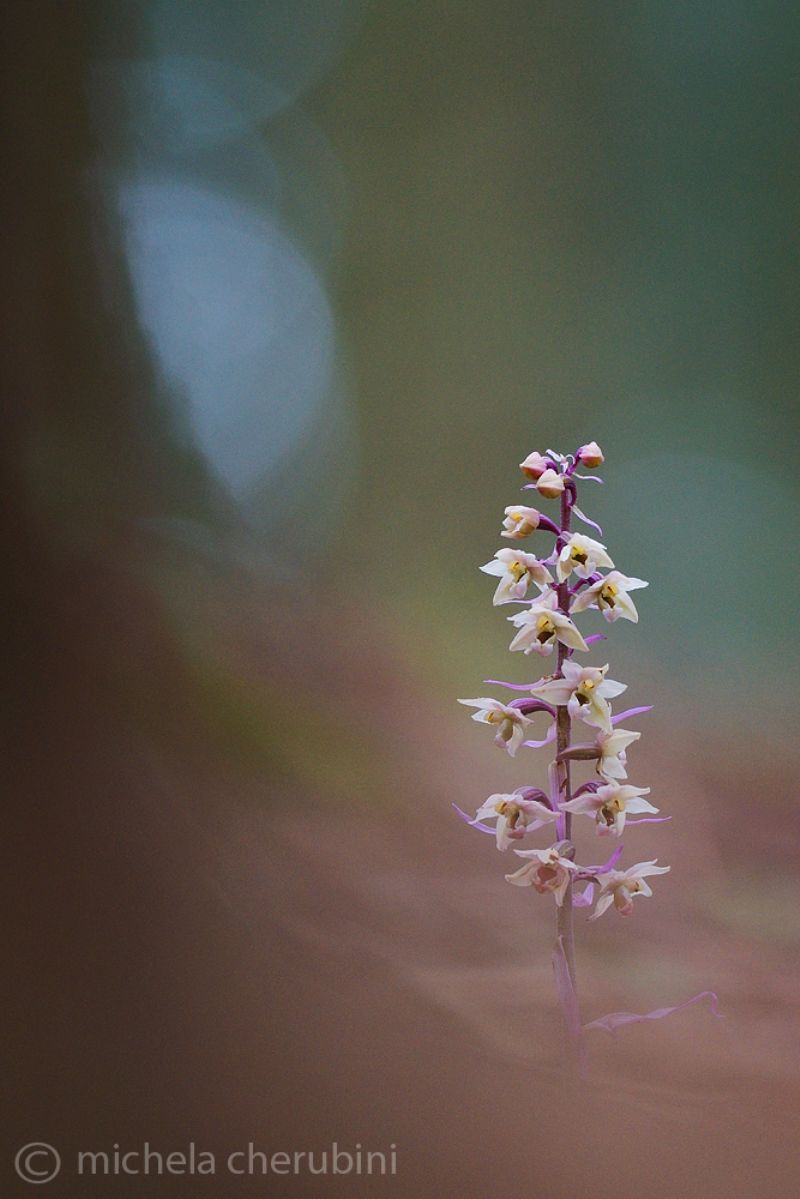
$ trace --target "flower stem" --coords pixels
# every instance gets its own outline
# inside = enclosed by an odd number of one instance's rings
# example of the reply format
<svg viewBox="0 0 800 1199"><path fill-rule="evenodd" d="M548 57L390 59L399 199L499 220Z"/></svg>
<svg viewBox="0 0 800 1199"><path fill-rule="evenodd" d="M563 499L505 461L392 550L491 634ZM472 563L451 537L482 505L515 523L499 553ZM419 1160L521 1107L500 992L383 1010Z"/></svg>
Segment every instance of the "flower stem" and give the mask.
<svg viewBox="0 0 800 1199"><path fill-rule="evenodd" d="M575 959L573 905L573 884L571 880L565 893L563 904L557 908L557 936L561 941L577 1005L577 985ZM570 746L571 730L571 717L567 706L558 706L556 720L557 742L557 752L560 756ZM570 1061L576 1069L580 1069L582 1057L581 1032L572 1032L567 1021L566 1028L568 1049ZM570 767L569 760L558 762L556 773L559 789L558 793L566 802L571 798ZM561 496L561 538L569 534L571 522L572 494L568 488ZM565 615L569 615L570 593L569 583L566 581L558 585L557 593L559 608ZM563 665L568 653L567 647L558 642L557 677L563 677ZM565 812L564 835L568 841L571 836L572 814Z"/></svg>

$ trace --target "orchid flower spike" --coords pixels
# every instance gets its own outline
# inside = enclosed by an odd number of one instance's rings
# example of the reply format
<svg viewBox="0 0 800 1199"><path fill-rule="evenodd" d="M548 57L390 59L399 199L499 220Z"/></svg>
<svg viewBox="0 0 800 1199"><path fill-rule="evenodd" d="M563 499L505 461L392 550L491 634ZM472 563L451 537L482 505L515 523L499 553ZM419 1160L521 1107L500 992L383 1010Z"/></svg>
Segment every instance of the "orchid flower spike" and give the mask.
<svg viewBox="0 0 800 1199"><path fill-rule="evenodd" d="M629 745L641 737L641 732L622 729L615 729L609 733L601 728L596 737L596 745L600 755L597 764L597 772L608 781L615 779L627 777L626 762L626 750Z"/></svg>
<svg viewBox="0 0 800 1199"><path fill-rule="evenodd" d="M619 837L623 832L627 814L650 813L657 813L658 809L641 797L649 793L650 788L639 788L626 784L611 782L599 787L596 791L586 793L574 799L560 804L561 810L575 814L591 816L596 820L598 834Z"/></svg>
<svg viewBox="0 0 800 1199"><path fill-rule="evenodd" d="M632 914L633 900L637 895L652 896L652 890L644 880L649 876L664 874L670 871L670 866L658 867L655 860L636 864L624 871L613 870L597 876L597 882L601 885L594 913L589 919L593 921L599 918L612 903L621 915L626 916Z"/></svg>
<svg viewBox="0 0 800 1199"><path fill-rule="evenodd" d="M576 655L606 637L596 633L585 639L578 627L582 613L596 609L610 625L620 619L638 623L638 612L630 594L649 585L617 570L602 543L573 529L576 519L602 537L602 528L577 505L582 483L600 481L591 470L605 461L601 447L593 440L567 455L549 449L529 453L519 465L525 480L521 489L557 501L555 518L521 504L506 508L501 534L507 542L479 569L497 580L492 603L522 605L508 617L515 630L509 649L550 658L544 676L534 683L490 681L522 694L507 704L491 698L462 699L458 702L473 709L473 720L494 726L494 743L514 756L520 744L528 751L552 748L546 764L547 791L528 785L489 795L472 819L454 803L460 818L495 840L500 852L512 848L523 863L505 877L510 884L553 895L556 939L552 958L558 998L562 1008L569 1062L581 1076L585 1062L583 1039L585 1030L669 1015L688 1004L660 1008L644 1016L621 1012L582 1024L578 998L573 909L587 908L593 922L613 905L621 915L630 915L636 895L652 896L648 878L670 871L653 859L620 870L623 831L633 825L654 825L668 819L646 798L651 791L627 782L627 750L642 734L616 726L651 708L637 705L612 716L611 702L628 690L625 684L607 677L610 666L583 665ZM591 817L597 835L616 838L616 850L601 864L577 865L573 825L589 830ZM548 535L554 538L538 555L521 552L516 543L538 530L537 546ZM532 740L526 730L537 712L547 715L548 727L543 739ZM531 846L538 831L553 841L548 848L516 848L522 843ZM580 736L578 721L593 730Z"/></svg>
<svg viewBox="0 0 800 1199"><path fill-rule="evenodd" d="M532 603L529 609L519 612L508 618L518 630L509 647L511 651L536 652L544 656L550 655L557 642L575 650L588 651L589 647L570 618L558 610L556 593L553 591L539 601Z"/></svg>
<svg viewBox="0 0 800 1199"><path fill-rule="evenodd" d="M608 700L621 694L627 689L627 685L605 678L609 665L601 667L584 667L565 659L562 668L563 677L543 681L531 687L531 694L557 706L567 706L571 716L579 718L589 725L601 729L608 734L612 733L611 712Z"/></svg>
<svg viewBox="0 0 800 1199"><path fill-rule="evenodd" d="M589 608L596 608L601 611L606 621L613 623L620 617L638 623L638 612L628 593L633 590L647 587L648 583L642 579L628 577L613 569L604 577L586 588L572 603L571 614L577 614Z"/></svg>
<svg viewBox="0 0 800 1199"><path fill-rule="evenodd" d="M534 555L504 547L495 553L494 559L479 568L484 573L501 578L493 597L493 604L498 605L511 600L521 600L525 598L530 582L535 583L542 592L551 585L553 580L549 571Z"/></svg>
<svg viewBox="0 0 800 1199"><path fill-rule="evenodd" d="M559 814L538 799L525 797L534 789L522 787L509 794L492 794L477 811L475 819L480 820L496 819L496 834L497 848L504 852L514 840L519 840L529 831L534 831L557 820Z"/></svg>
<svg viewBox="0 0 800 1199"><path fill-rule="evenodd" d="M589 537L579 533L573 533L567 540L559 554L556 567L559 581L564 582L574 570L578 578L585 579L597 571L598 567L613 568L614 564L606 552L604 545Z"/></svg>
<svg viewBox="0 0 800 1199"><path fill-rule="evenodd" d="M598 444L594 441L580 447L577 452L576 457L579 462L584 466L588 468L594 468L600 466L604 461L604 456Z"/></svg>
<svg viewBox="0 0 800 1199"><path fill-rule="evenodd" d="M506 749L510 756L514 756L524 737L524 728L532 722L516 708L508 706L492 698L459 699L458 703L478 709L472 716L473 720L495 726L498 730L494 738L496 746Z"/></svg>
<svg viewBox="0 0 800 1199"><path fill-rule="evenodd" d="M564 897L572 875L578 868L573 862L559 854L556 846L543 850L516 850L517 856L529 859L519 870L505 876L506 880L513 885L523 887L531 886L541 894L552 892L559 908L563 905Z"/></svg>
<svg viewBox="0 0 800 1199"><path fill-rule="evenodd" d="M542 516L536 509L520 505L514 505L505 508L505 517L501 531L501 536L515 540L521 540L538 528Z"/></svg>
<svg viewBox="0 0 800 1199"><path fill-rule="evenodd" d="M538 480L543 473L552 466L552 461L537 451L533 451L519 464L521 470L524 475L534 481Z"/></svg>

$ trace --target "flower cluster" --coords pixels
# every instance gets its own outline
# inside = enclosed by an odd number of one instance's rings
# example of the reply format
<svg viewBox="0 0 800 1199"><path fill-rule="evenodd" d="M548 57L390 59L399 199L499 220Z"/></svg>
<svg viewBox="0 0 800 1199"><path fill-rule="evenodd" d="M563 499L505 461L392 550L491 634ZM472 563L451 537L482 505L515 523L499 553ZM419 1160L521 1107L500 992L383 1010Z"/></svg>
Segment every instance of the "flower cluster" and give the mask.
<svg viewBox="0 0 800 1199"><path fill-rule="evenodd" d="M626 826L669 820L647 798L651 789L628 782L627 750L642 734L620 726L624 721L649 711L651 706L637 706L615 713L611 704L627 690L627 685L608 677L609 665L587 665L583 657L605 634L582 635L575 618L595 609L609 625L620 619L638 623L638 612L631 593L648 586L644 580L620 573L601 541L571 528L575 517L603 537L602 530L576 504L578 481L602 482L597 476L578 473L581 468L595 469L605 461L596 442L581 446L574 455L534 451L519 464L528 489L560 502L558 522L530 506L507 506L500 535L515 544L500 549L480 569L498 580L492 604L517 606L508 618L515 630L509 650L554 659L553 672L526 684L484 680L522 694L506 702L486 697L458 701L474 709L473 720L494 726L494 743L514 758L520 748L555 747L548 769L548 791L522 784L512 792L490 795L472 817L455 807L466 823L494 837L499 851L513 850L523 863L504 877L513 885L553 896L557 933L553 961L557 989L576 1062L583 1068L582 1029L612 1029L628 1023L662 1018L707 996L717 1016L717 995L706 990L679 1005L660 1008L643 1016L619 1011L581 1027L575 981L573 908L593 908L589 920L596 920L612 907L623 917L632 914L635 898L653 895L647 880L670 870L651 859L620 869L622 842L602 865L579 865L572 836L573 818L587 817L598 836L620 839ZM571 772L578 764L593 768L591 777L574 787ZM531 740L529 727L544 717L544 736ZM517 547L529 538L532 549L549 534L543 553ZM539 831L550 842L541 848L526 845Z"/></svg>
<svg viewBox="0 0 800 1199"><path fill-rule="evenodd" d="M626 692L626 685L607 677L608 666L581 665L573 655L587 653L598 635L585 639L574 618L593 608L609 623L621 618L637 623L639 615L630 593L647 586L646 581L620 573L601 541L571 529L573 515L601 532L576 506L578 466L597 467L604 461L602 451L593 441L572 455L532 452L520 465L530 488L549 498L560 498L560 523L556 524L536 509L522 505L506 507L501 535L516 542L545 531L556 537L545 557L515 548L502 548L480 570L499 579L492 603L522 605L508 618L516 630L509 650L548 657L557 653L556 671L527 685L503 684L513 690L526 690L531 697L506 703L490 698L463 699L458 702L477 709L472 719L495 726L495 744L513 756L521 746L557 745L556 759L550 771L550 795L524 785L511 794L492 795L479 807L472 825L490 832L487 821L494 821L497 846L502 852L542 828L558 839L546 849L515 848L524 865L506 877L510 883L552 893L557 905L589 906L597 895L592 920L613 905L621 915L631 914L634 897L652 895L646 878L669 870L649 860L622 870L615 869L618 854L604 867L577 865L571 837L572 816L588 816L600 836L620 837L627 825L656 820L659 809L646 798L650 790L627 783L627 749L641 734L618 726L622 720L648 710L644 707L613 715L610 701ZM570 764L579 761L594 763L595 778L571 790ZM543 741L524 740L534 713L544 713L550 725ZM585 726L592 739L575 744L572 740L572 722ZM585 880L589 885L582 893L573 892L574 884Z"/></svg>

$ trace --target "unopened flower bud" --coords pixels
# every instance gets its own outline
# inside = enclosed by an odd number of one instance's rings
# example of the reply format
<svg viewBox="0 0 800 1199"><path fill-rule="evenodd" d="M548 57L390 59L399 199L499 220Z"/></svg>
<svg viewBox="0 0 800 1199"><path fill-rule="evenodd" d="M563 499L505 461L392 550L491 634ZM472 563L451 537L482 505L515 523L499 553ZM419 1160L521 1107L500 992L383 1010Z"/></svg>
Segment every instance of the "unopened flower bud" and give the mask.
<svg viewBox="0 0 800 1199"><path fill-rule="evenodd" d="M541 474L536 483L536 487L540 494L548 498L558 498L564 490L565 486L564 478L553 469L548 468Z"/></svg>
<svg viewBox="0 0 800 1199"><path fill-rule="evenodd" d="M552 464L549 459L544 456L537 451L533 451L519 465L523 474L534 481L538 480L539 478Z"/></svg>
<svg viewBox="0 0 800 1199"><path fill-rule="evenodd" d="M593 441L579 448L577 452L577 458L585 467L592 468L600 466L604 461L604 456L598 444Z"/></svg>
<svg viewBox="0 0 800 1199"><path fill-rule="evenodd" d="M515 505L505 508L505 517L500 535L510 539L519 540L529 535L539 526L541 515L536 509L519 505Z"/></svg>

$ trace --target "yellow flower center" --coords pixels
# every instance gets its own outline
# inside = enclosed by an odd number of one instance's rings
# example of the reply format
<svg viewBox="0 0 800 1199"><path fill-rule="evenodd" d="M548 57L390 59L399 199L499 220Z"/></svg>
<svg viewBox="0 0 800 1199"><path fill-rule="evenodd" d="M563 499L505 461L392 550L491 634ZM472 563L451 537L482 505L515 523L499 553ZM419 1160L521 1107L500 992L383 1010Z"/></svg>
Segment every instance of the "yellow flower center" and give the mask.
<svg viewBox="0 0 800 1199"><path fill-rule="evenodd" d="M616 816L624 808L618 797L604 803L598 813L598 821L602 820L609 827L615 823Z"/></svg>
<svg viewBox="0 0 800 1199"><path fill-rule="evenodd" d="M575 545L571 547L570 557L573 561L581 565L585 565L588 559L588 553L580 547Z"/></svg>
<svg viewBox="0 0 800 1199"><path fill-rule="evenodd" d="M544 644L555 636L555 626L552 620L546 615L539 615L537 622L537 640L542 644Z"/></svg>
<svg viewBox="0 0 800 1199"><path fill-rule="evenodd" d="M598 598L602 607L602 602L613 608L615 604L615 598L618 593L618 587L612 583L606 583L601 589Z"/></svg>
<svg viewBox="0 0 800 1199"><path fill-rule="evenodd" d="M495 806L495 810L499 816L506 816L509 828L513 830L516 826L522 811L517 804L501 801Z"/></svg>

